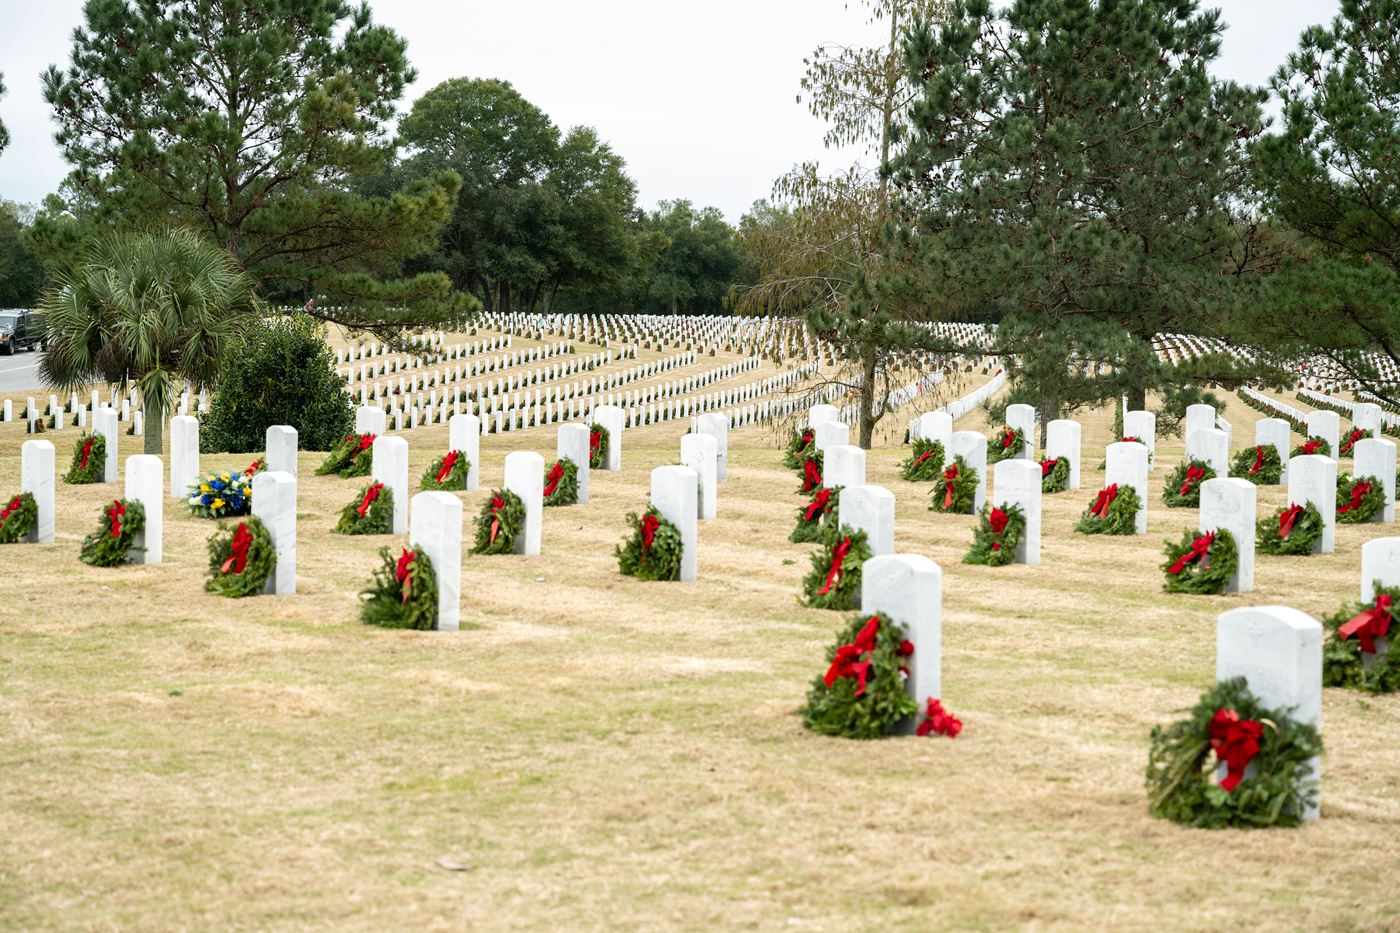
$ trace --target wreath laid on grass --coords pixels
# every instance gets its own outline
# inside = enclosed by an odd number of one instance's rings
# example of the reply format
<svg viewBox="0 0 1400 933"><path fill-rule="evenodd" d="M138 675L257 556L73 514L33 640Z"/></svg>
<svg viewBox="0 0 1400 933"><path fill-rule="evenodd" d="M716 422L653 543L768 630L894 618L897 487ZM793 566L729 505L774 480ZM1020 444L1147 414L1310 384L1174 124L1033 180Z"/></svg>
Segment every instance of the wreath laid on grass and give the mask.
<svg viewBox="0 0 1400 933"><path fill-rule="evenodd" d="M1373 693L1392 693L1400 688L1400 654L1389 642L1383 647L1375 642L1379 638L1388 638L1400 606L1400 588L1378 588L1372 604L1360 603L1341 607L1338 612L1323 622L1327 637L1323 647L1323 685L1354 688Z"/></svg>
<svg viewBox="0 0 1400 933"><path fill-rule="evenodd" d="M404 548L397 560L387 546L379 550L381 564L375 571L367 588L361 592L361 618L364 623L386 628L432 630L436 628L438 595L435 571L430 560L420 547Z"/></svg>
<svg viewBox="0 0 1400 933"><path fill-rule="evenodd" d="M815 440L814 429L808 428L801 431L794 431L792 436L788 443L784 456L784 465L789 469L801 472L806 457L813 452Z"/></svg>
<svg viewBox="0 0 1400 933"><path fill-rule="evenodd" d="M594 423L589 425L590 435L590 469L603 469L606 463L610 442L610 434L608 429L599 424Z"/></svg>
<svg viewBox="0 0 1400 933"><path fill-rule="evenodd" d="M1290 456L1314 455L1331 456L1330 444L1324 438L1316 436L1309 436L1305 442L1297 446L1291 451Z"/></svg>
<svg viewBox="0 0 1400 933"><path fill-rule="evenodd" d="M824 456L822 451L812 451L802 460L800 475L803 480L798 492L805 495L814 494L816 489L820 488L823 482Z"/></svg>
<svg viewBox="0 0 1400 933"><path fill-rule="evenodd" d="M38 514L37 503L32 494L25 492L13 496L0 511L0 544L18 543L27 535L37 522Z"/></svg>
<svg viewBox="0 0 1400 933"><path fill-rule="evenodd" d="M197 516L212 518L234 517L248 514L251 510L253 473L243 473L223 472L208 474L188 486L186 503L191 513Z"/></svg>
<svg viewBox="0 0 1400 933"><path fill-rule="evenodd" d="M1162 566L1165 576L1164 590L1169 593L1180 593L1200 595L1213 595L1223 592L1230 578L1236 571L1238 563L1238 549L1229 530L1218 529L1210 532L1202 533L1187 531L1179 544L1166 543L1166 560Z"/></svg>
<svg viewBox="0 0 1400 933"><path fill-rule="evenodd" d="M232 530L222 529L210 538L207 545L209 556L208 580L203 584L206 591L229 598L241 598L261 593L276 567L276 549L271 536L263 523L255 516L240 521Z"/></svg>
<svg viewBox="0 0 1400 933"><path fill-rule="evenodd" d="M442 491L459 492L465 489L466 481L471 465L464 451L450 450L431 464L420 479L420 489L427 491Z"/></svg>
<svg viewBox="0 0 1400 933"><path fill-rule="evenodd" d="M1282 479L1282 462L1274 445L1257 445L1251 448L1247 447L1237 453L1230 469L1230 476L1244 479L1256 485L1277 485Z"/></svg>
<svg viewBox="0 0 1400 933"><path fill-rule="evenodd" d="M795 543L811 543L821 540L823 528L837 511L841 487L824 487L817 490L812 500L797 510L797 523L789 537L789 541Z"/></svg>
<svg viewBox="0 0 1400 933"><path fill-rule="evenodd" d="M572 505L578 502L578 466L571 459L559 458L550 468L545 477L546 481L543 492L543 505L547 507Z"/></svg>
<svg viewBox="0 0 1400 933"><path fill-rule="evenodd" d="M63 478L65 483L77 485L97 483L102 475L105 461L105 437L99 433L82 434L75 442L70 468Z"/></svg>
<svg viewBox="0 0 1400 933"><path fill-rule="evenodd" d="M803 603L810 608L843 610L856 609L859 603L861 572L864 562L872 556L866 533L832 522L824 529L820 548L811 556L812 568L804 578L802 583Z"/></svg>
<svg viewBox="0 0 1400 933"><path fill-rule="evenodd" d="M372 465L372 445L376 438L375 434L350 434L331 451L316 471L316 475L329 475L334 474L344 478L369 475Z"/></svg>
<svg viewBox="0 0 1400 933"><path fill-rule="evenodd" d="M857 615L852 618L826 653L828 664L826 672L814 679L802 712L804 727L821 734L852 739L874 739L889 735L899 722L918 713L918 703L906 693L907 659L915 651L903 628L882 612L871 616Z"/></svg>
<svg viewBox="0 0 1400 933"><path fill-rule="evenodd" d="M941 480L930 492L931 499L930 510L948 514L972 514L978 483L978 475L975 469L967 465L962 457L956 457L953 463L947 466L942 475Z"/></svg>
<svg viewBox="0 0 1400 933"><path fill-rule="evenodd" d="M987 440L987 464L991 464L1016 457L1024 448L1025 442L1023 430L1004 426L995 436Z"/></svg>
<svg viewBox="0 0 1400 933"><path fill-rule="evenodd" d="M81 546L80 559L89 565L101 567L113 567L128 561L128 552L132 550L136 536L145 528L145 514L143 504L136 500L118 499L105 506L96 531L86 536Z"/></svg>
<svg viewBox="0 0 1400 933"><path fill-rule="evenodd" d="M1128 485L1112 484L1101 489L1075 526L1076 531L1086 534L1128 535L1136 533L1136 515L1143 505L1135 487Z"/></svg>
<svg viewBox="0 0 1400 933"><path fill-rule="evenodd" d="M983 507L972 546L963 559L963 563L992 566L1003 566L1015 562L1017 547L1025 531L1025 513L1018 505L994 506L989 504Z"/></svg>
<svg viewBox="0 0 1400 933"><path fill-rule="evenodd" d="M1163 501L1170 508L1199 507L1200 487L1205 481L1216 477L1214 470L1204 461L1194 459L1180 463L1166 479L1164 484Z"/></svg>
<svg viewBox="0 0 1400 933"><path fill-rule="evenodd" d="M621 574L649 581L679 581L683 552L683 540L680 530L653 506L640 516L635 513L628 513L627 520L630 530L628 537L614 549Z"/></svg>
<svg viewBox="0 0 1400 933"><path fill-rule="evenodd" d="M1321 737L1314 726L1296 721L1287 710L1264 709L1241 677L1222 681L1204 693L1185 718L1166 727L1154 726L1150 735L1151 746L1145 779L1151 815L1195 828L1253 828L1299 825L1306 810L1317 801L1317 784L1309 763L1322 752ZM1256 773L1246 777L1246 768L1252 764ZM1217 781L1221 768L1227 773Z"/></svg>
<svg viewBox="0 0 1400 933"><path fill-rule="evenodd" d="M1353 477L1345 473L1339 473L1336 500L1336 521L1343 524L1358 524L1367 522L1384 511L1386 503L1385 492L1382 482L1374 477Z"/></svg>
<svg viewBox="0 0 1400 933"><path fill-rule="evenodd" d="M476 521L475 538L472 553L486 555L513 553L516 537L521 532L525 519L525 506L519 496L507 489L494 490L489 500L484 503Z"/></svg>
<svg viewBox="0 0 1400 933"><path fill-rule="evenodd" d="M1302 556L1312 554L1315 546L1324 532L1324 521L1318 509L1311 502L1300 505L1292 503L1259 520L1256 527L1256 552L1264 554L1275 555Z"/></svg>
<svg viewBox="0 0 1400 933"><path fill-rule="evenodd" d="M1359 441L1365 439L1373 438L1375 435L1373 430L1366 429L1354 428L1340 443L1339 455L1345 457L1352 456L1354 451L1355 444Z"/></svg>
<svg viewBox="0 0 1400 933"><path fill-rule="evenodd" d="M913 442L911 454L901 465L901 477L909 481L930 481L935 479L942 473L945 459L945 452L943 444L935 440L917 439Z"/></svg>
<svg viewBox="0 0 1400 933"><path fill-rule="evenodd" d="M332 529L333 533L348 535L376 535L393 533L394 498L392 489L379 482L372 482L341 510L337 523Z"/></svg>
<svg viewBox="0 0 1400 933"><path fill-rule="evenodd" d="M245 476L251 478L263 472L267 469L266 458L257 458L247 467L242 471Z"/></svg>
<svg viewBox="0 0 1400 933"><path fill-rule="evenodd" d="M1042 472L1042 494L1053 494L1066 490L1070 474L1070 462L1066 456L1039 461Z"/></svg>

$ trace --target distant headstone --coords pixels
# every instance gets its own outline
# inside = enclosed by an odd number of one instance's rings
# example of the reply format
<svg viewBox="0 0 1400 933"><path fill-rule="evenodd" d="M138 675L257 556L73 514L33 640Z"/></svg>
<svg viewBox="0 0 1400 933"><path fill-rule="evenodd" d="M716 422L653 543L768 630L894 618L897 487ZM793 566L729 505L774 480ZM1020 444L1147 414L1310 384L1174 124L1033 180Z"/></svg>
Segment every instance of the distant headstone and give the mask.
<svg viewBox="0 0 1400 933"><path fill-rule="evenodd" d="M1119 441L1109 445L1106 450L1105 486L1117 485L1121 488L1132 487L1137 494L1140 504L1135 521L1135 534L1147 534L1148 520L1148 451L1145 444Z"/></svg>
<svg viewBox="0 0 1400 933"><path fill-rule="evenodd" d="M622 447L626 421L624 409L614 405L602 405L594 409L591 421L600 425L608 431L608 449L602 469L611 472L616 472L622 470Z"/></svg>
<svg viewBox="0 0 1400 933"><path fill-rule="evenodd" d="M1191 460L1200 460L1206 462L1219 478L1228 475L1229 461L1229 439L1224 431L1214 428L1197 430L1186 437L1186 457Z"/></svg>
<svg viewBox="0 0 1400 933"><path fill-rule="evenodd" d="M516 451L507 455L505 462L505 488L517 495L525 506L525 521L515 540L514 553L529 556L539 556L541 547L543 489L545 464L542 456L532 451Z"/></svg>
<svg viewBox="0 0 1400 933"><path fill-rule="evenodd" d="M37 519L25 538L27 543L52 544L55 536L55 508L56 466L54 445L48 440L30 440L21 445L21 491L33 495L38 511Z"/></svg>
<svg viewBox="0 0 1400 933"><path fill-rule="evenodd" d="M707 521L714 520L717 514L718 454L718 443L713 435L702 433L690 433L681 438L681 465L690 468L696 472L698 479L698 512L700 520Z"/></svg>
<svg viewBox="0 0 1400 933"><path fill-rule="evenodd" d="M826 421L817 425L814 429L814 446L817 451L825 452L829 447L849 444L849 430L847 425L838 421Z"/></svg>
<svg viewBox="0 0 1400 933"><path fill-rule="evenodd" d="M1324 410L1317 410L1307 414L1305 419L1309 436L1321 437L1327 441L1331 454L1334 458L1340 455L1339 447L1340 433L1340 416L1335 412Z"/></svg>
<svg viewBox="0 0 1400 933"><path fill-rule="evenodd" d="M1006 407L1006 425L1022 432L1024 440L1023 448L1015 459L1035 460L1037 447L1036 426L1036 410L1033 406L1025 404L1013 404Z"/></svg>
<svg viewBox="0 0 1400 933"><path fill-rule="evenodd" d="M1372 522L1393 522L1395 518L1395 487L1397 452L1395 442L1379 437L1360 440L1354 445L1353 452L1356 477L1371 477L1380 482L1385 491L1385 509L1371 518Z"/></svg>
<svg viewBox="0 0 1400 933"><path fill-rule="evenodd" d="M116 409L101 408L94 411L93 433L103 436L105 443L105 453L102 476L102 483L116 483L119 478L119 446L120 434Z"/></svg>
<svg viewBox="0 0 1400 933"><path fill-rule="evenodd" d="M727 479L727 467L729 440L730 418L726 415L715 412L698 416L698 433L712 436L716 442L716 459L717 481L723 484Z"/></svg>
<svg viewBox="0 0 1400 933"><path fill-rule="evenodd" d="M294 427L283 425L271 425L265 431L266 468L275 471L286 472L294 477L298 476L298 432Z"/></svg>
<svg viewBox="0 0 1400 933"><path fill-rule="evenodd" d="M376 406L361 406L355 410L355 433L361 435L368 434L381 435L387 432L387 415L383 408Z"/></svg>
<svg viewBox="0 0 1400 933"><path fill-rule="evenodd" d="M1317 508L1323 519L1323 531L1313 553L1333 553L1335 545L1337 462L1329 457L1316 454L1291 457L1288 468L1287 501L1293 504L1304 505L1311 503Z"/></svg>
<svg viewBox="0 0 1400 933"><path fill-rule="evenodd" d="M1082 429L1078 421L1067 419L1056 419L1047 425L1045 459L1065 458L1070 463L1067 490L1076 490L1080 488L1081 444Z"/></svg>
<svg viewBox="0 0 1400 933"><path fill-rule="evenodd" d="M199 421L191 416L177 416L170 419L170 497L184 500L190 485L199 479L200 466L199 453Z"/></svg>
<svg viewBox="0 0 1400 933"><path fill-rule="evenodd" d="M1360 601L1369 603L1373 600L1377 588L1400 588L1400 537L1383 537L1369 540L1362 545L1360 592Z"/></svg>
<svg viewBox="0 0 1400 933"><path fill-rule="evenodd" d="M1156 414L1145 410L1132 410L1125 413L1123 421L1123 437L1137 437L1147 447L1148 453L1149 470L1154 465L1155 455Z"/></svg>
<svg viewBox="0 0 1400 933"><path fill-rule="evenodd" d="M829 488L863 485L866 480L866 452L859 447L847 444L828 447L824 453L823 476L823 485Z"/></svg>
<svg viewBox="0 0 1400 933"><path fill-rule="evenodd" d="M976 471L978 480L973 505L973 513L979 513L986 501L987 480L986 437L979 432L964 431L953 433L950 439L946 461L950 465L960 456L968 467Z"/></svg>
<svg viewBox="0 0 1400 933"><path fill-rule="evenodd" d="M590 445L591 431L587 424L574 422L560 425L557 430L556 456L561 459L567 459L573 462L577 469L578 504L585 504L589 501L590 455Z"/></svg>
<svg viewBox="0 0 1400 933"><path fill-rule="evenodd" d="M449 449L461 451L468 458L469 466L465 480L465 491L476 491L479 487L481 422L477 416L469 414L456 414L449 419Z"/></svg>
<svg viewBox="0 0 1400 933"><path fill-rule="evenodd" d="M815 430L820 424L836 421L839 416L839 411L835 406L827 404L818 404L811 407L808 412L807 427Z"/></svg>

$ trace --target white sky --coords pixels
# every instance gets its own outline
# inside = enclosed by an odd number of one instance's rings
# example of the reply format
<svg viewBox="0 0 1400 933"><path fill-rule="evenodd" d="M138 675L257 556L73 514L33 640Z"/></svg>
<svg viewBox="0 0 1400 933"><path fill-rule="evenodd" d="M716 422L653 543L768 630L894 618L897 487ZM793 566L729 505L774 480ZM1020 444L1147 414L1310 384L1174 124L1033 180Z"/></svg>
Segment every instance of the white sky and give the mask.
<svg viewBox="0 0 1400 933"><path fill-rule="evenodd" d="M795 101L804 57L822 42L878 41L880 28L867 26L862 7L833 0L372 0L376 18L407 37L409 57L420 79L406 91L403 107L442 80L462 76L505 78L562 127L590 124L626 159L644 205L678 197L721 208L734 223L756 198L768 196L773 180L797 162L817 158L836 166L849 163L850 155L824 153L821 124ZM0 198L35 203L57 187L68 171L52 141L53 127L40 91L39 72L49 64L67 65L70 31L81 22L82 0L0 0L0 68L9 91L0 102L0 117L11 131L12 143L0 157ZM1216 0L1229 26L1216 72L1225 78L1262 84L1295 46L1302 27L1331 20L1339 0Z"/></svg>

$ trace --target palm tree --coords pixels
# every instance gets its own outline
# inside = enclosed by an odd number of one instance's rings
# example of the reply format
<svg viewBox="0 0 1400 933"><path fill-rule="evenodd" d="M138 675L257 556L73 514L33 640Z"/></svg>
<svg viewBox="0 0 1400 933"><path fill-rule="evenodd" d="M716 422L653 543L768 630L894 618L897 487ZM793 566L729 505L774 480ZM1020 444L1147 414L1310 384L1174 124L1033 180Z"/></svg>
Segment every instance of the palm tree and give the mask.
<svg viewBox="0 0 1400 933"><path fill-rule="evenodd" d="M230 255L186 230L166 230L133 234L108 233L93 240L74 269L56 276L53 286L40 298L39 309L45 320L45 354L40 373L49 385L70 390L95 382L137 386L145 413L144 452L162 453L164 422L184 381L198 389L212 382L227 344L258 308L253 283Z"/></svg>

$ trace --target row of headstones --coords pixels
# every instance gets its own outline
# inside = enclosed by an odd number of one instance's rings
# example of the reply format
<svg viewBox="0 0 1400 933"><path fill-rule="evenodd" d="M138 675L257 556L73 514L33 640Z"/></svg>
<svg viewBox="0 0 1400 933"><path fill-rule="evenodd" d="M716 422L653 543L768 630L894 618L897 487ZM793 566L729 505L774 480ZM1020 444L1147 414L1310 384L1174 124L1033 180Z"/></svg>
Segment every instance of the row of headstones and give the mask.
<svg viewBox="0 0 1400 933"><path fill-rule="evenodd" d="M137 390L132 387L127 396L118 400L115 390L110 393L110 401L102 402L100 391L92 390L90 405L81 404L77 393L71 393L66 413L76 415L76 427L87 428L91 417L106 407L118 412L119 422L134 422L137 428L132 432L140 436L144 421ZM35 425L46 416L38 407L36 397L30 396L26 398L25 414L29 433L39 433ZM57 394L49 394L47 411L54 414L54 426L51 430L60 430L66 426L65 408L60 407ZM192 402L191 390L186 386L176 405L176 414L185 415L190 411ZM10 422L15 420L12 400L6 399L0 402L0 422ZM209 411L209 398L206 390L201 390L195 403L199 412Z"/></svg>
<svg viewBox="0 0 1400 933"><path fill-rule="evenodd" d="M511 347L512 339L509 335L500 335L479 341L456 344L446 349L449 359L464 358ZM343 350L336 349L336 365L388 355L393 353L387 345L379 344L358 344ZM422 347L441 346L445 343L445 334L440 331L429 340L424 340L420 334L410 338L410 342Z"/></svg>
<svg viewBox="0 0 1400 933"><path fill-rule="evenodd" d="M1348 402L1343 399L1305 388L1300 388L1298 394L1307 399L1321 405L1345 409L1349 414L1355 427L1373 431L1378 434L1390 429L1400 426L1400 416L1386 412L1380 405L1372 402Z"/></svg>
<svg viewBox="0 0 1400 933"><path fill-rule="evenodd" d="M549 365L521 374L519 370L562 354L568 345L563 343L543 347L513 351L505 355L453 367L404 369L408 375L400 375L397 369L380 376L369 373L368 367L361 367L361 378L355 379L352 367L351 378L346 379L347 387L376 397L392 393L396 385L400 393L449 384L493 373L507 374L495 382L497 392L518 386L556 380L606 365L622 356L613 357L610 351L604 350Z"/></svg>

